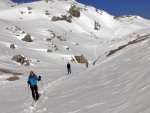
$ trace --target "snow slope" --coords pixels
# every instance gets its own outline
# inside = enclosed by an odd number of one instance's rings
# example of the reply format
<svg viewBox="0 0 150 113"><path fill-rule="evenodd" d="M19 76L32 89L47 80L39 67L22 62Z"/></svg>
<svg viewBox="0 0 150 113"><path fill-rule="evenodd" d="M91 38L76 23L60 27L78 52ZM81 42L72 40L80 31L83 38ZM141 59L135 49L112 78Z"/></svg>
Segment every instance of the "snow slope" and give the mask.
<svg viewBox="0 0 150 113"><path fill-rule="evenodd" d="M150 113L150 102L147 100L150 94L149 87L149 65L150 57L149 53L150 47L150 21L138 16L129 16L115 17L102 10L96 9L93 7L84 5L72 0L39 1L30 3L17 4L7 0L1 0L0 3L0 88L0 112L3 113L60 113L134 113ZM33 70L37 75L41 75L44 89L40 81L38 84L39 92L43 94L40 99L32 109L31 105L32 99L30 90L26 82L30 70ZM71 23L64 20L56 21L52 21L53 16L61 17L61 15L69 16L69 10L72 4L79 8L80 13L80 17L71 17ZM30 61L30 66L26 66L12 61L12 56L20 54L26 56ZM82 53L89 62L89 68L86 68L85 64L80 64L76 62L70 61L75 55L81 55ZM10 70L17 73L23 73L23 75L18 76L20 80L14 81L8 81L4 80L14 75L1 70ZM109 50L113 50L125 44L129 45L108 57ZM72 75L66 75L66 66L67 62L70 62L72 67ZM26 42L21 40L28 34L32 36L33 42ZM148 38L144 40L130 45L128 44L128 43L139 38L140 40L143 36ZM100 24L100 30L95 30L94 27L95 22ZM17 48L15 49L10 48L10 44L14 44ZM46 49L50 49L54 52L49 53Z"/></svg>

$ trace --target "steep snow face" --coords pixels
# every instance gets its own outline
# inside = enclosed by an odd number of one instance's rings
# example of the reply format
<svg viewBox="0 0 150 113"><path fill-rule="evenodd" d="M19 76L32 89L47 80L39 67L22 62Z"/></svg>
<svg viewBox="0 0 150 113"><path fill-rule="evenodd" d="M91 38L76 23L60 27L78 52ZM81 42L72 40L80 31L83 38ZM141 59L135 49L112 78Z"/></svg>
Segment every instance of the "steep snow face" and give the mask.
<svg viewBox="0 0 150 113"><path fill-rule="evenodd" d="M150 97L150 90L149 92L150 87L149 82L150 55L149 54L150 47L149 43L150 41L149 39L143 43L139 43L129 47L124 50L119 54L116 54L104 61L99 62L93 67L89 69L84 71L80 74L75 76L68 77L62 80L56 82L61 85L53 87L47 88L50 94L48 96L49 100L44 100L44 102L42 105L42 101L43 100L39 101L39 105L35 111L36 112L40 112L40 111L45 113L49 111L56 113L92 113L90 112L97 113L120 113L118 112L125 113L149 113L150 111L149 106L150 102L146 99Z"/></svg>
<svg viewBox="0 0 150 113"><path fill-rule="evenodd" d="M90 6L86 6L73 0L46 0L29 3L18 4L5 0L1 0L0 3L0 78L0 112L31 113L29 112L36 113L38 112L43 113L92 113L99 113L100 111L103 113L149 113L149 102L146 101L149 95L149 79L148 75L149 65L149 57L150 42L149 38L150 30L150 21L137 16L129 16L115 17L103 11ZM42 84L38 82L39 91L42 95L39 101L33 106L31 106L32 99L30 90L26 82L30 70L33 70L38 75L42 75ZM86 68L85 64L79 64L74 58L75 55L82 55L89 61L89 68ZM13 61L12 58L17 55L20 55L31 64L28 67L27 64ZM66 67L67 61L71 63L72 75L67 75ZM20 78L16 81L6 81L7 78L14 76L14 75Z"/></svg>

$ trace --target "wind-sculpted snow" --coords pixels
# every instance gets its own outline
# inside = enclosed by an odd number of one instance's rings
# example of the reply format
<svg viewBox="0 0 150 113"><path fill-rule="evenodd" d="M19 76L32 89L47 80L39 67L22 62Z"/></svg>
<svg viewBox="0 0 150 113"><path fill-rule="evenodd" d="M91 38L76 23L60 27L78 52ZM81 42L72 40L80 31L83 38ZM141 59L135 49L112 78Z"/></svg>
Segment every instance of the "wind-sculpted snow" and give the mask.
<svg viewBox="0 0 150 113"><path fill-rule="evenodd" d="M73 0L45 0L29 3L17 4L7 0L2 0L0 3L0 113L150 113L150 103L148 100L150 97L150 80L149 75L150 63L150 39L145 37L150 35L150 21L137 16L130 16L115 17L103 11L90 6L86 6ZM30 88L27 83L27 79L31 70L35 71L35 75L42 76L42 84L39 80L38 85L39 91L42 95L36 104L32 105L32 98ZM12 60L13 56L17 55L21 55L26 57L30 63L30 65L26 66ZM80 64L75 60L74 56L80 56L81 54L85 57L89 64L87 69L85 62L84 64ZM78 12L75 17L70 15L69 11L70 7L75 5ZM67 74L66 65L69 61L71 65L71 74ZM51 21L54 16L59 17L60 21ZM8 81L5 79L16 77L17 81ZM29 42L21 40L28 35ZM116 52L107 57L108 54L112 49ZM71 18L71 23L63 20L69 18ZM118 51L115 51L119 47L123 47ZM11 73L5 73L7 69ZM71 12L73 16L76 11L75 11ZM21 72L21 75L16 74Z"/></svg>
<svg viewBox="0 0 150 113"><path fill-rule="evenodd" d="M42 113L50 112L57 113L92 113L90 112L99 113L99 112L106 113L112 113L116 112L127 113L136 113L140 112L143 113L147 113L150 111L149 106L150 102L146 100L149 98L150 91L149 90L150 86L149 85L149 59L150 55L149 54L150 47L148 41L141 45L136 45L132 48L129 48L122 53L122 55L117 55L108 61L104 63L98 62L95 66L88 70L86 70L79 75L73 74L67 77L63 80L61 82L57 81L58 86L54 88L54 91L47 87L47 91L49 91L48 100L45 101L43 105L39 106L35 112L41 111L42 109L46 108ZM135 50L136 47L136 52Z"/></svg>

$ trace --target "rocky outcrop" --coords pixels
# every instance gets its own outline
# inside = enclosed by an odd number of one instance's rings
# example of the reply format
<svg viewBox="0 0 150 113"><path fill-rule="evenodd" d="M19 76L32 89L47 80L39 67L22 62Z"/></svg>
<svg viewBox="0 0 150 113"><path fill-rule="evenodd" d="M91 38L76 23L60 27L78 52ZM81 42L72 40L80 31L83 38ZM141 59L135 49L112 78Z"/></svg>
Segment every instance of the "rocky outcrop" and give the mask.
<svg viewBox="0 0 150 113"><path fill-rule="evenodd" d="M124 45L118 47L117 49L111 50L108 52L107 53L106 57L107 56L108 57L117 52L128 46L136 43L141 42L149 38L150 38L150 35L146 35L144 36L138 37L138 38L132 41L131 41Z"/></svg>
<svg viewBox="0 0 150 113"><path fill-rule="evenodd" d="M95 31L96 30L100 30L101 26L99 23L95 21L94 26Z"/></svg>
<svg viewBox="0 0 150 113"><path fill-rule="evenodd" d="M14 44L10 44L10 48L15 49L16 48Z"/></svg>
<svg viewBox="0 0 150 113"><path fill-rule="evenodd" d="M12 77L11 77L5 80L11 81L15 81L20 79L18 78L20 77L14 76Z"/></svg>
<svg viewBox="0 0 150 113"><path fill-rule="evenodd" d="M29 60L24 56L22 55L15 55L17 56L13 56L12 60L17 62L21 63L22 66L24 63L25 66L29 66L30 64Z"/></svg>
<svg viewBox="0 0 150 113"><path fill-rule="evenodd" d="M98 9L95 9L97 13L99 13L101 16L102 14L104 12Z"/></svg>
<svg viewBox="0 0 150 113"><path fill-rule="evenodd" d="M32 8L30 7L28 7L28 10L32 10Z"/></svg>
<svg viewBox="0 0 150 113"><path fill-rule="evenodd" d="M51 41L52 39L51 38L47 38L46 41Z"/></svg>
<svg viewBox="0 0 150 113"><path fill-rule="evenodd" d="M45 11L45 15L49 15L51 14L47 11Z"/></svg>
<svg viewBox="0 0 150 113"><path fill-rule="evenodd" d="M44 1L47 3L50 1L50 2L54 2L54 0L43 0Z"/></svg>
<svg viewBox="0 0 150 113"><path fill-rule="evenodd" d="M131 20L136 19L137 19L137 16L131 15L123 15L119 17L114 17L114 19L119 20L121 18L131 18Z"/></svg>
<svg viewBox="0 0 150 113"><path fill-rule="evenodd" d="M57 38L61 41L66 41L66 39L60 36L55 37Z"/></svg>
<svg viewBox="0 0 150 113"><path fill-rule="evenodd" d="M28 34L21 40L28 42L33 42L33 40L32 40L30 35Z"/></svg>
<svg viewBox="0 0 150 113"><path fill-rule="evenodd" d="M75 56L76 61L79 63L88 63L88 60L82 55L80 56Z"/></svg>
<svg viewBox="0 0 150 113"><path fill-rule="evenodd" d="M61 17L53 16L51 20L51 21L55 21L53 22L58 21L68 21L66 22L71 23L72 22L71 18L73 18L71 16L61 15Z"/></svg>
<svg viewBox="0 0 150 113"><path fill-rule="evenodd" d="M69 12L71 16L79 18L80 16L80 12L79 7L78 9L75 5L71 5L70 10L69 8Z"/></svg>
<svg viewBox="0 0 150 113"><path fill-rule="evenodd" d="M20 28L16 26L15 27L16 31L21 31L21 28Z"/></svg>
<svg viewBox="0 0 150 113"><path fill-rule="evenodd" d="M55 51L58 51L59 50L57 46L55 45L54 44Z"/></svg>
<svg viewBox="0 0 150 113"><path fill-rule="evenodd" d="M6 69L4 69L0 68L0 75L2 73L15 75L23 75L23 73L14 72L10 70Z"/></svg>
<svg viewBox="0 0 150 113"><path fill-rule="evenodd" d="M26 31L22 31L22 34L26 33L24 32Z"/></svg>
<svg viewBox="0 0 150 113"><path fill-rule="evenodd" d="M61 19L61 17L53 16L51 20L52 21L60 21Z"/></svg>
<svg viewBox="0 0 150 113"><path fill-rule="evenodd" d="M66 41L65 37L59 36L61 35L56 35L54 32L49 30L49 31L52 36L51 37L46 39L46 41L50 41L54 39L55 38L59 39L61 41Z"/></svg>
<svg viewBox="0 0 150 113"><path fill-rule="evenodd" d="M11 7L15 7L17 5L13 4L12 3Z"/></svg>
<svg viewBox="0 0 150 113"><path fill-rule="evenodd" d="M24 14L24 12L22 11L19 13Z"/></svg>
<svg viewBox="0 0 150 113"><path fill-rule="evenodd" d="M47 49L47 52L54 52L50 49Z"/></svg>
<svg viewBox="0 0 150 113"><path fill-rule="evenodd" d="M28 12L28 14L31 14L33 12Z"/></svg>

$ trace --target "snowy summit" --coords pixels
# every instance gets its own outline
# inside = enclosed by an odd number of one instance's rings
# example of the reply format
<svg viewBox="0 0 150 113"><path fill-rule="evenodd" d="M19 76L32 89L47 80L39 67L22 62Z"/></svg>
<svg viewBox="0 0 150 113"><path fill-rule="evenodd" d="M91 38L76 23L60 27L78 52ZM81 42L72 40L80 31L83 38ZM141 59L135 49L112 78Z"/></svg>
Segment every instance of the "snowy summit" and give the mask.
<svg viewBox="0 0 150 113"><path fill-rule="evenodd" d="M150 97L150 78L149 74L150 64L150 21L135 15L124 15L119 17L115 17L104 11L96 8L79 3L74 0L44 0L28 3L14 3L9 0L1 0L0 3L0 113L150 113L150 101L148 100ZM27 82L31 70L38 76L41 76L41 81L37 81L38 91L40 94L39 100L33 103L33 100L30 88ZM67 72L67 63L70 63L71 67L69 75Z"/></svg>

